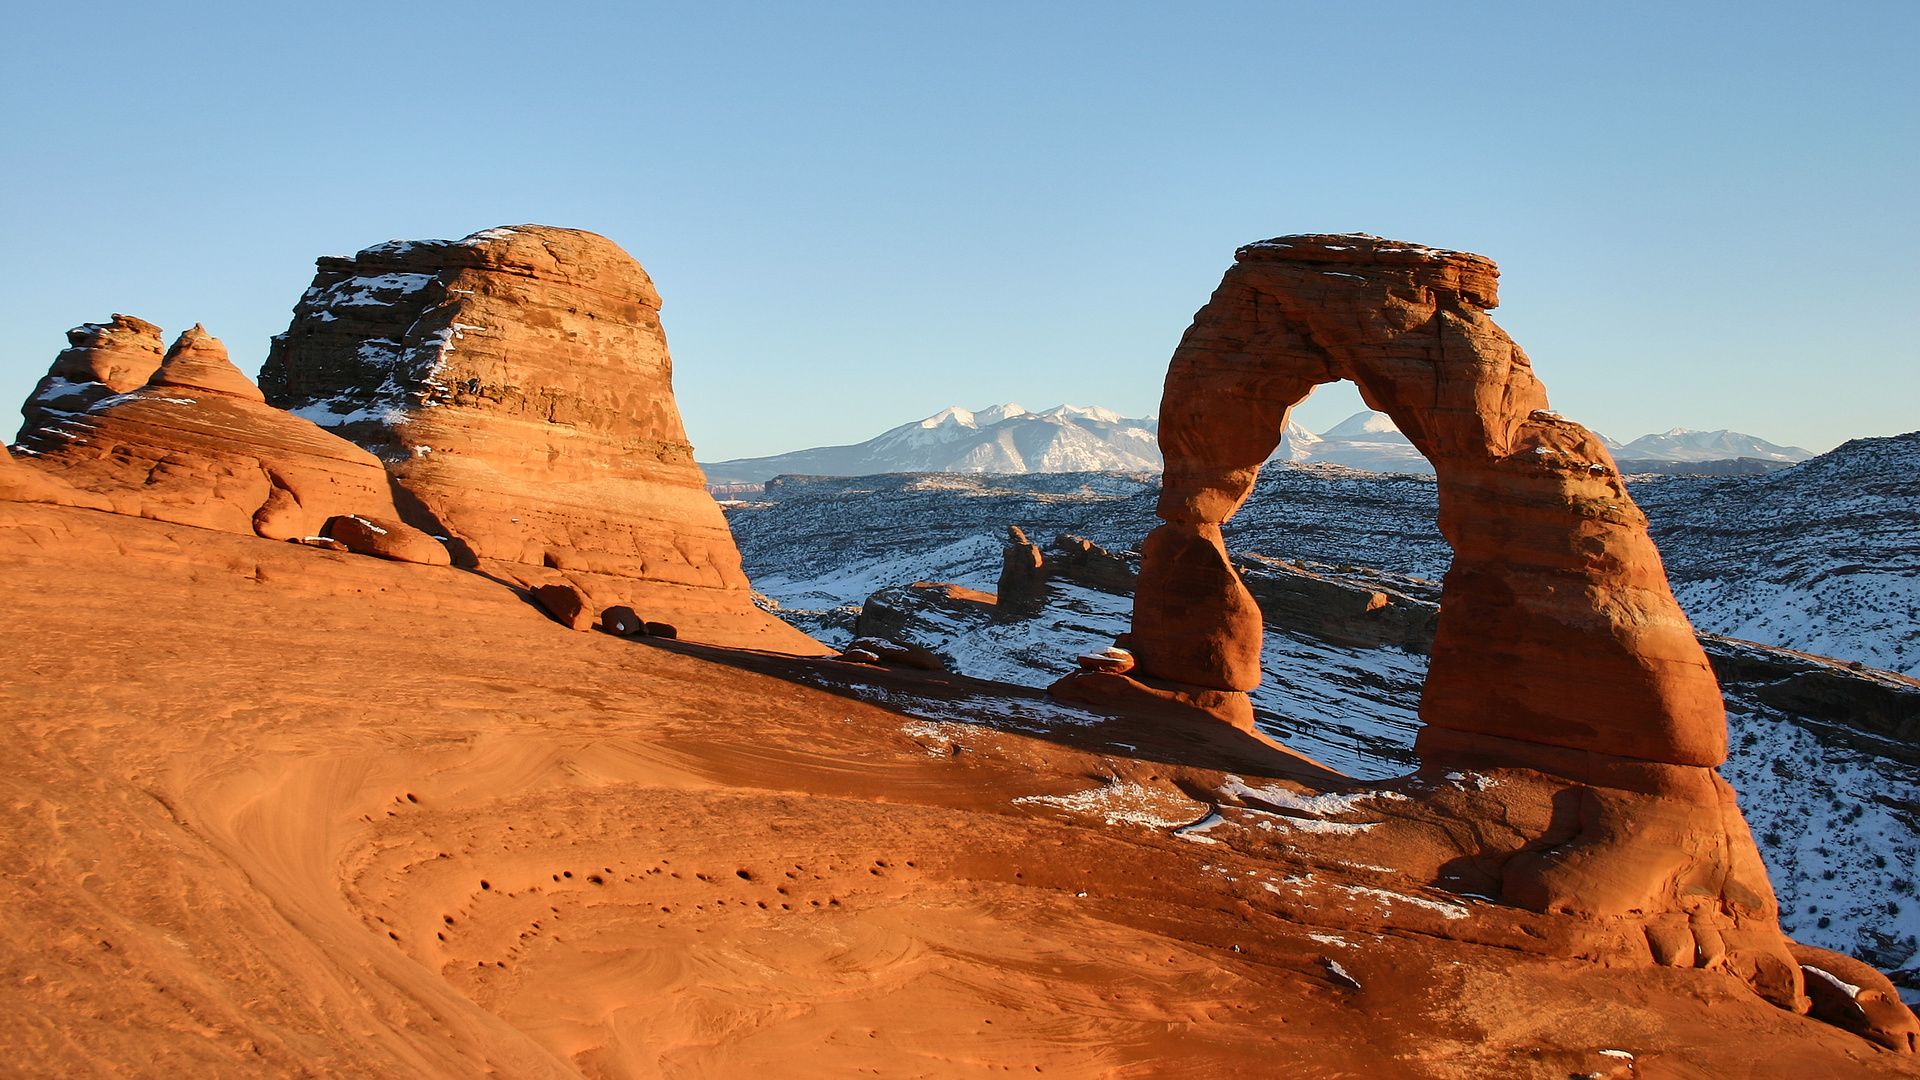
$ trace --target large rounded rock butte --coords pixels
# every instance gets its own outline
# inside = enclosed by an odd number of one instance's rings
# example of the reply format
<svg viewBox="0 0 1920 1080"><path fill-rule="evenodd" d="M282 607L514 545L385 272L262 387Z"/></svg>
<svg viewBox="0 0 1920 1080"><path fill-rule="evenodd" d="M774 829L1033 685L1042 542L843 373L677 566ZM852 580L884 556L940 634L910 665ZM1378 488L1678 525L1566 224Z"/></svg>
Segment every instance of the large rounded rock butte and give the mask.
<svg viewBox="0 0 1920 1080"><path fill-rule="evenodd" d="M695 462L673 397L671 360L659 318L660 299L642 266L608 238L578 230L522 224L485 230L456 241L394 241L365 249L351 259L324 257L286 332L276 337L260 376L268 401L352 440L386 461L410 522L449 538L460 561L528 588L569 584L600 607L625 605L748 634L760 647L819 653L818 643L755 608L730 531Z"/></svg>

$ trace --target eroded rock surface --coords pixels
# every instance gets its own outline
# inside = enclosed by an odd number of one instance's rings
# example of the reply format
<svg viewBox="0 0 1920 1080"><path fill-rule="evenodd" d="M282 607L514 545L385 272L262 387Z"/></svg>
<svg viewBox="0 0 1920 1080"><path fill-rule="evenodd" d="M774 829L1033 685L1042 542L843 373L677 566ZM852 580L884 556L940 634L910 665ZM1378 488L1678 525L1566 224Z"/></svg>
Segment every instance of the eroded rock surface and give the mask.
<svg viewBox="0 0 1920 1080"><path fill-rule="evenodd" d="M69 347L58 354L52 366L22 406L24 421L15 442L25 440L30 434L84 411L104 398L133 390L145 384L165 357L161 328L138 318L116 313L108 323L86 323L67 332Z"/></svg>
<svg viewBox="0 0 1920 1080"><path fill-rule="evenodd" d="M1240 507L1279 441L1290 409L1322 382L1352 380L1370 407L1387 413L1437 470L1441 530L1453 548L1420 711L1422 773L1399 788L1411 809L1369 841L1376 858L1460 890L1494 896L1533 910L1576 915L1594 928L1568 951L1611 961L1733 970L1776 1005L1806 1011L1800 971L1779 928L1776 897L1730 789L1715 771L1727 747L1724 707L1706 656L1669 589L1657 551L1603 444L1588 430L1553 413L1526 356L1485 313L1497 304L1497 268L1480 256L1358 236L1289 236L1246 246L1177 349L1167 376L1160 437L1167 467L1157 513L1165 522L1145 542L1129 646L1138 656L1137 676L1070 676L1054 692L1080 700L1186 697L1189 701L1258 684L1260 615L1218 543L1219 527ZM1493 779L1502 795L1486 800L1435 780L1469 773Z"/></svg>
<svg viewBox="0 0 1920 1080"><path fill-rule="evenodd" d="M349 442L264 403L261 393L230 361L222 343L197 326L181 334L140 387L98 399L82 413L47 413L42 424L24 433L22 465L67 494L51 494L36 500L105 509L121 514L281 540L320 535L333 521L357 515L387 524L378 548L371 541L355 549L412 562L446 564L450 557L435 539L400 522L385 470L370 454ZM71 348L56 361L54 371L74 370ZM112 349L102 345L88 355L98 364ZM114 340L104 329L87 340Z"/></svg>
<svg viewBox="0 0 1920 1080"><path fill-rule="evenodd" d="M565 584L581 590L593 610L616 603L644 610L698 611L757 636L766 647L819 651L818 644L755 609L726 521L704 487L673 398L670 361L653 283L634 259L606 238L583 231L529 225L488 229L457 241L395 241L366 249L351 259L324 258L287 331L276 338L260 379L269 401L349 438L384 460L401 491L408 520L450 537L463 560L526 586Z"/></svg>

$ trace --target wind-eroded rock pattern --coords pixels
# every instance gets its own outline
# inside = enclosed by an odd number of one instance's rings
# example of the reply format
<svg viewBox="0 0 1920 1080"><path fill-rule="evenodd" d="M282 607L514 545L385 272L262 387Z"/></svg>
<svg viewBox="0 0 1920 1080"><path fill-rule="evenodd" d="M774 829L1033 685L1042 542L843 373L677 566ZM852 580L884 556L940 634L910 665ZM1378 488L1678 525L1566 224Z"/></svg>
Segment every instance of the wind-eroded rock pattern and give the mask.
<svg viewBox="0 0 1920 1080"><path fill-rule="evenodd" d="M335 519L356 517L380 523L379 544L362 546L370 553L417 562L445 564L450 558L442 544L400 522L385 470L368 452L312 424L265 404L259 389L229 361L224 345L197 326L181 334L140 386L94 400L77 413L50 412L39 395L30 403L21 445L43 484L55 484L39 500L110 510L123 514L281 540L321 535ZM69 335L93 343L63 352L52 369L57 373L75 367L74 353L85 351L97 366L105 355L145 354L125 345L118 330L87 325ZM153 326L116 315L114 327L138 325L137 343L159 334ZM125 382L142 364L116 365L113 374Z"/></svg>
<svg viewBox="0 0 1920 1080"><path fill-rule="evenodd" d="M676 407L658 294L639 263L606 238L578 230L516 225L486 230L457 241L396 241L366 249L352 259L324 258L287 331L276 338L260 377L269 401L357 442L385 460L415 522L449 537L462 558L527 585L569 582L600 604L627 603L644 614L665 605L699 608L752 627L772 647L807 648L801 636L754 609L724 517L706 491Z"/></svg>
<svg viewBox="0 0 1920 1080"><path fill-rule="evenodd" d="M1916 1076L1920 1071L1853 1033L1767 1006L1723 971L1568 964L1547 948L1578 921L1446 893L1354 848L1410 808L1243 741L1079 712L1002 684L567 631L483 577L64 507L0 503L0 572L18 596L0 615L14 675L2 683L0 963L0 1043L25 1075L454 1077L921 1076L1323 1075L1561 1080L1570 1074ZM1470 778L1438 785L1493 807L1501 791Z"/></svg>
<svg viewBox="0 0 1920 1080"><path fill-rule="evenodd" d="M69 348L62 351L23 405L24 422L15 440L20 443L33 433L86 410L101 399L133 390L144 384L164 359L164 347L159 327L138 318L116 313L107 324L88 323L68 331Z"/></svg>

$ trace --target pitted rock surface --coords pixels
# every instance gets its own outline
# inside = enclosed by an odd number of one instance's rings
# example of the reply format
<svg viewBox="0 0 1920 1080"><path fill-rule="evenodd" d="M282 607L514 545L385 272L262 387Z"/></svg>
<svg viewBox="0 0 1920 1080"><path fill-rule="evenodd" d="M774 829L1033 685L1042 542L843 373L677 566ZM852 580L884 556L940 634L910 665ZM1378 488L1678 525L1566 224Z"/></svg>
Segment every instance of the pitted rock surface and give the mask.
<svg viewBox="0 0 1920 1080"><path fill-rule="evenodd" d="M653 283L637 261L604 236L576 230L528 225L487 229L457 241L395 241L366 249L351 259L324 258L286 333L276 337L260 377L269 401L349 438L387 462L411 522L451 537L460 558L527 586L566 582L601 606L624 604L643 610L704 611L773 647L817 651L818 645L755 608L724 516L706 491L673 398L670 360Z"/></svg>

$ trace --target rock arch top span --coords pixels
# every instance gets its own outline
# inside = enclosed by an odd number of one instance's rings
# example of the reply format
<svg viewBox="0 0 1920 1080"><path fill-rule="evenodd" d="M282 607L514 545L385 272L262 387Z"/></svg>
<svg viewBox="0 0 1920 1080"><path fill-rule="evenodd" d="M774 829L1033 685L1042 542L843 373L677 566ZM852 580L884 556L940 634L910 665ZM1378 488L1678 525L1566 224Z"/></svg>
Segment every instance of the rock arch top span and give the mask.
<svg viewBox="0 0 1920 1080"><path fill-rule="evenodd" d="M1159 434L1167 468L1157 513L1165 522L1145 543L1131 642L1144 676L1205 691L1245 692L1259 683L1260 614L1226 560L1219 529L1247 499L1261 464L1275 450L1289 409L1321 383L1350 379L1370 407L1386 413L1435 467L1440 488L1439 528L1454 548L1421 712L1423 758L1459 750L1535 759L1534 747L1554 747L1685 766L1716 766L1726 757L1726 724L1718 686L1687 620L1672 595L1658 554L1605 446L1587 429L1553 413L1525 354L1485 313L1497 305L1497 268L1483 257L1356 234L1280 237L1246 246L1177 348L1166 379Z"/></svg>

